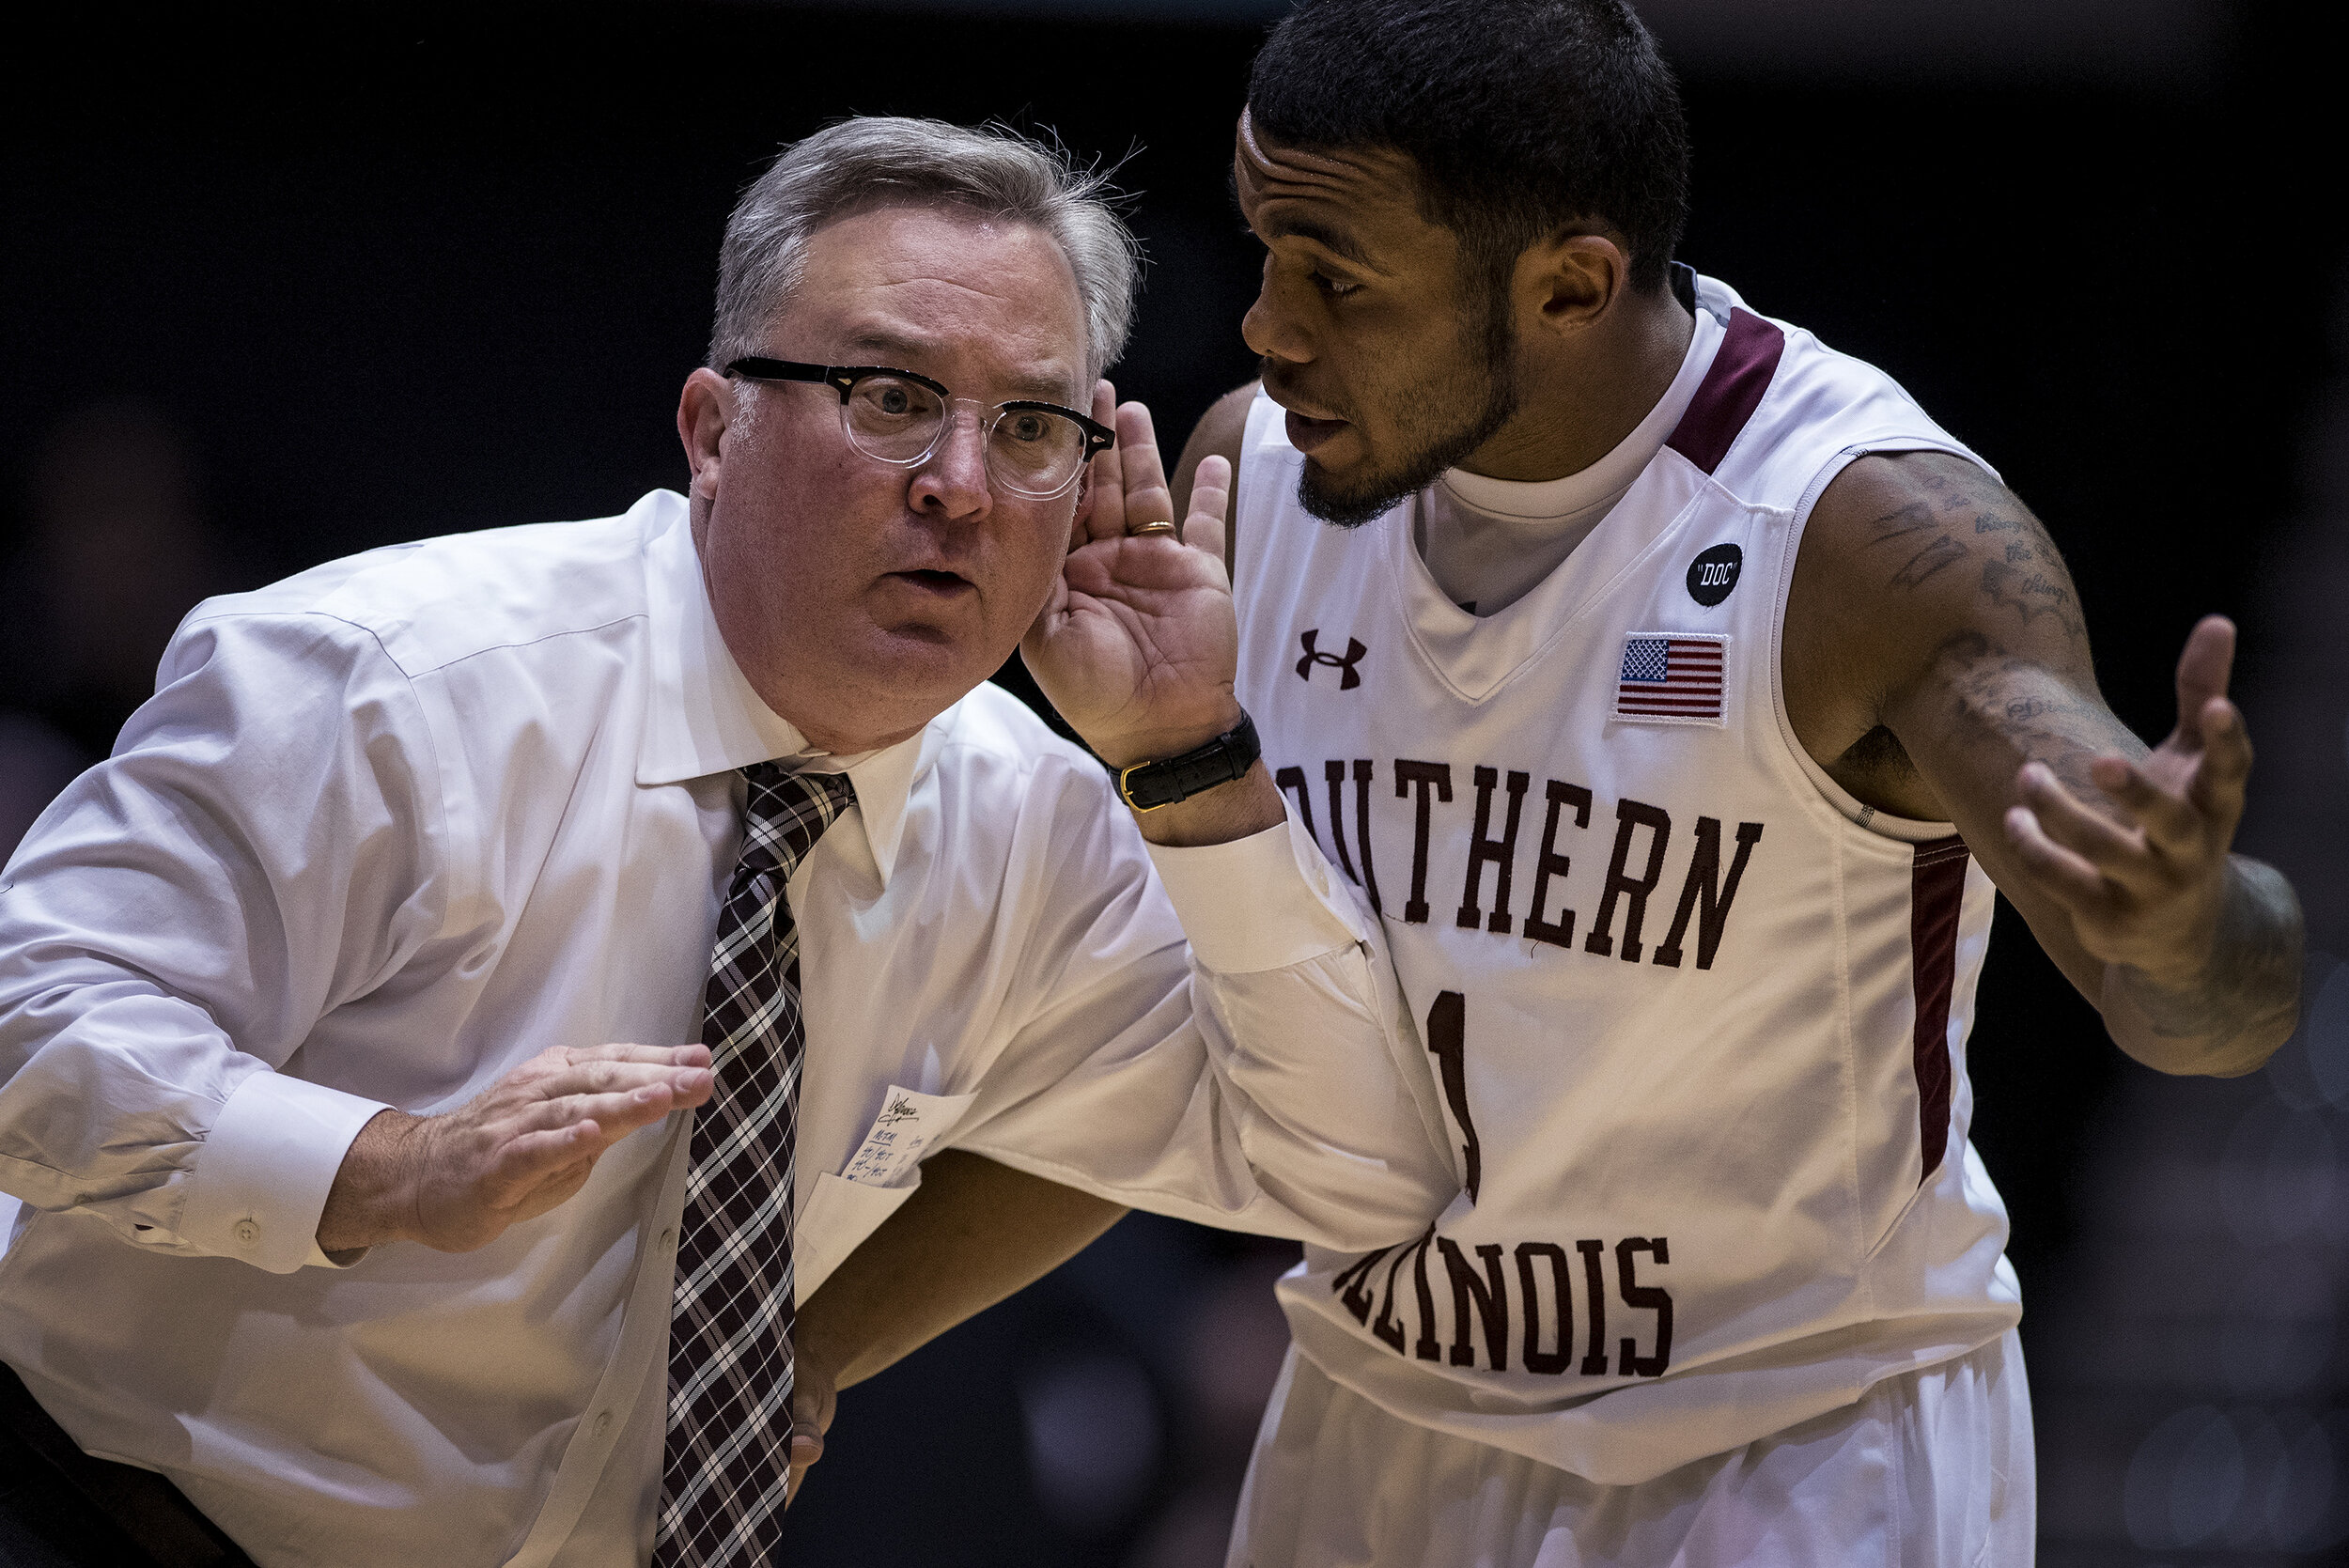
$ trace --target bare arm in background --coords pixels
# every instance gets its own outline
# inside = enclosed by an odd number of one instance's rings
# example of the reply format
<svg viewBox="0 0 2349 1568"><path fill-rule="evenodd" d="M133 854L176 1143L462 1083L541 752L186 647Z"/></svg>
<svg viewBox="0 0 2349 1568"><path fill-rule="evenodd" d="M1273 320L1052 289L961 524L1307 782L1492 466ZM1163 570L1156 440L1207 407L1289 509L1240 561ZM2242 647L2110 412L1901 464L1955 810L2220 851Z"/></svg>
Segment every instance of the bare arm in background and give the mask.
<svg viewBox="0 0 2349 1568"><path fill-rule="evenodd" d="M1122 1206L961 1151L948 1150L925 1161L920 1188L842 1263L796 1315L791 1496L796 1499L805 1469L820 1458L839 1390L876 1374L923 1344L1050 1272L1102 1234L1127 1212Z"/></svg>

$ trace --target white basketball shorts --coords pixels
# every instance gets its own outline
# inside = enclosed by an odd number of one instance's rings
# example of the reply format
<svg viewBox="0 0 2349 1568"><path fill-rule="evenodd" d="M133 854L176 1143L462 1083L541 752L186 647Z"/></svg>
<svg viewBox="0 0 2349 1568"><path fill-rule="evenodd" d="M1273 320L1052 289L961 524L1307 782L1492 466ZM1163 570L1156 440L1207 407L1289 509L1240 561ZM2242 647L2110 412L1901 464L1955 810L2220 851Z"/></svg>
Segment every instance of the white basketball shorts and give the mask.
<svg viewBox="0 0 2349 1568"><path fill-rule="evenodd" d="M2030 1416L2019 1341L2013 1331L1964 1358L1879 1383L1856 1405L1632 1486L1606 1487L1515 1453L1404 1421L1334 1382L1292 1349L1266 1412L1235 1525L1226 1568L2019 1568L2033 1561L2035 1498Z"/></svg>

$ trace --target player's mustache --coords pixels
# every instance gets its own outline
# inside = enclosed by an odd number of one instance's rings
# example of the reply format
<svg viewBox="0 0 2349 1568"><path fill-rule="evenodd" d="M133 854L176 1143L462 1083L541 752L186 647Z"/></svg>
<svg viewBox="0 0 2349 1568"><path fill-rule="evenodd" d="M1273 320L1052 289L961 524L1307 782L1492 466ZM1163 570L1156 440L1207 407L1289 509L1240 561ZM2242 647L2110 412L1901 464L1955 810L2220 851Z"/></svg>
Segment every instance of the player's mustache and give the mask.
<svg viewBox="0 0 2349 1568"><path fill-rule="evenodd" d="M1278 367L1268 358L1259 357L1259 379L1269 396L1283 407L1302 412L1311 409L1306 417L1342 420L1349 420L1332 400L1308 395L1298 386L1290 376Z"/></svg>

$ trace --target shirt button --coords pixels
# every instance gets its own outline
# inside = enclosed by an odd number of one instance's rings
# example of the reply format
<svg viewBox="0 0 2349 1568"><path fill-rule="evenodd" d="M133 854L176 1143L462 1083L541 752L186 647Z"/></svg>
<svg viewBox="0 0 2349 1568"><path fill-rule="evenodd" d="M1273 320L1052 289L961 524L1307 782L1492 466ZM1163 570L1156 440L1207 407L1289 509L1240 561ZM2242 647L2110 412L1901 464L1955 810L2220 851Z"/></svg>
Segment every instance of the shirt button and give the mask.
<svg viewBox="0 0 2349 1568"><path fill-rule="evenodd" d="M676 1232L674 1228L664 1228L658 1236L658 1246L664 1250L672 1246L676 1239Z"/></svg>
<svg viewBox="0 0 2349 1568"><path fill-rule="evenodd" d="M595 1436L600 1437L607 1434L612 1424L613 1420L611 1412L607 1410L599 1412L594 1418L593 1430Z"/></svg>
<svg viewBox="0 0 2349 1568"><path fill-rule="evenodd" d="M248 1218L237 1221L231 1230L236 1240L241 1244L248 1247L256 1244L259 1237L259 1227L254 1219Z"/></svg>

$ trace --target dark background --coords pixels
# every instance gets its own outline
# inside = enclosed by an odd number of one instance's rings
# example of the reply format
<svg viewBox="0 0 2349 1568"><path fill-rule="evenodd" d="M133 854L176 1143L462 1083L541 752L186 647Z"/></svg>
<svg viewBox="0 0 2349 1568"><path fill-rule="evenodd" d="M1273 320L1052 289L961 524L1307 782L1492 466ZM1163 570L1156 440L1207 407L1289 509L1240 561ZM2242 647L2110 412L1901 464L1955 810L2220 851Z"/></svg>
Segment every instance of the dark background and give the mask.
<svg viewBox="0 0 2349 1568"><path fill-rule="evenodd" d="M467 528L611 513L685 475L672 424L678 385L705 348L717 241L734 195L780 144L848 112L1003 119L1118 165L1151 265L1120 392L1149 400L1170 444L1252 365L1237 333L1258 263L1226 192L1229 134L1270 1L950 3L855 8L668 4L110 10L14 39L0 146L0 850L62 779L105 750L188 604L376 544ZM1681 254L1754 303L1888 369L2047 519L2079 580L2110 705L2149 739L2172 720L2171 661L2197 614L2222 609L2244 622L2239 690L2265 758L2246 841L2295 875L2320 949L2349 952L2344 849L2340 519L2349 496L2349 273L2317 62L2283 8L2087 0L2054 20L2006 0L1920 8L1657 0L1646 8L1685 75L1696 146L1695 216ZM2003 907L1972 1046L1977 1144L2011 1206L2038 1408L2047 1561L2320 1561L2349 1530L2349 1450L2332 1329L2343 1278L2331 1183L2349 1073L2333 1079L2335 1033L2295 1042L2291 1083L2169 1084L2128 1065ZM797 1560L1175 1565L1220 1560L1220 1537L1283 1331L1266 1289L1283 1249L1136 1216L1066 1270L846 1398L832 1450L793 1516ZM2209 1248L2160 1264L2200 1201L2247 1259L2323 1254L2282 1380L2194 1381L2237 1321L2281 1319L2215 1286L2149 1327L2186 1277L2235 1269ZM2349 972L2324 1017L2349 1033ZM2276 1174L2282 1145L2317 1153Z"/></svg>

